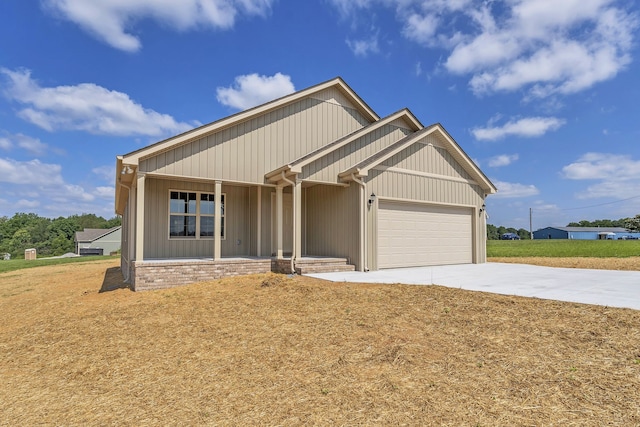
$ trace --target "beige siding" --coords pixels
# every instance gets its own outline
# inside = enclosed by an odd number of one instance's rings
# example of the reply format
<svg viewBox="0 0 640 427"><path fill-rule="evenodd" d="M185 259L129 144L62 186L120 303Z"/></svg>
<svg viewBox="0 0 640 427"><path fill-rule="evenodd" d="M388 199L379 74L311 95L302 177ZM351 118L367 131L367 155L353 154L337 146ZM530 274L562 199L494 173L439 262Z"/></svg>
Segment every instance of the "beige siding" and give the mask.
<svg viewBox="0 0 640 427"><path fill-rule="evenodd" d="M213 257L214 242L212 238L204 239L169 239L168 233L169 205L169 190L214 192L214 184L176 181L172 180L152 179L148 178L145 187L145 244L144 249L145 259L162 258L186 258ZM223 185L221 190L226 194L225 205L225 238L221 243L222 256L233 256L250 255L251 239L256 237L251 235L250 188L237 186Z"/></svg>
<svg viewBox="0 0 640 427"><path fill-rule="evenodd" d="M343 171L350 168L355 164L403 138L411 132L410 130L391 125L386 125L367 134L311 163L303 168L302 178L321 182L334 183L338 182L338 174Z"/></svg>
<svg viewBox="0 0 640 427"><path fill-rule="evenodd" d="M157 155L141 162L141 171L244 182L263 183L265 174L314 150L362 127L369 123L358 111L335 103L306 98L297 102L261 116Z"/></svg>
<svg viewBox="0 0 640 427"><path fill-rule="evenodd" d="M306 255L322 256L347 257L358 270L359 250L359 229L360 225L359 212L359 186L354 183L348 187L342 187L318 185L306 189L306 218L308 226L306 228Z"/></svg>
<svg viewBox="0 0 640 427"><path fill-rule="evenodd" d="M478 212L484 201L484 192L479 185L467 182L469 176L444 148L417 143L411 146L384 162L384 168L370 170L367 180L367 194L375 193L378 198L385 199L424 202L436 205L464 206L473 207L472 212L473 262L486 262L486 244L484 220L484 213ZM368 236L367 253L370 269L377 269L380 262L377 251L379 234L377 202L368 211Z"/></svg>
<svg viewBox="0 0 640 427"><path fill-rule="evenodd" d="M440 203L473 206L481 206L483 201L483 193L479 185L471 185L465 182L459 182L435 178L388 171L372 170L369 175L368 184L368 189L378 196L409 200L426 201Z"/></svg>
<svg viewBox="0 0 640 427"><path fill-rule="evenodd" d="M383 162L383 165L416 171L446 176L464 179L471 179L470 175L463 168L446 149L438 146L429 144L437 144L434 137L429 135L401 152Z"/></svg>

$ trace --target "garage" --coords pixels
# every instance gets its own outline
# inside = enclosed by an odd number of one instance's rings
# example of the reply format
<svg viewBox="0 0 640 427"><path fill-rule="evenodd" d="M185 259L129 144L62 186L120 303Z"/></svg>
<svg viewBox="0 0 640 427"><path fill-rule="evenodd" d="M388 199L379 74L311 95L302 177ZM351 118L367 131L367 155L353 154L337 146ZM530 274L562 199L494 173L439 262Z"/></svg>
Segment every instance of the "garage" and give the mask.
<svg viewBox="0 0 640 427"><path fill-rule="evenodd" d="M389 201L380 201L378 215L378 268L390 268L473 263L473 248L472 209L454 206L445 206Z"/></svg>

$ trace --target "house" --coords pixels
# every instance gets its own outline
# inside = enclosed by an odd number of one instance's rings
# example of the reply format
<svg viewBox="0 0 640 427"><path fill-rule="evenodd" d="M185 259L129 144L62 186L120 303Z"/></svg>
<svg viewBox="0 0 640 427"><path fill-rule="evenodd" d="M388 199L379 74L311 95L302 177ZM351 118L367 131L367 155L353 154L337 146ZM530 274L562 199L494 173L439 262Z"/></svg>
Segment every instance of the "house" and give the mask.
<svg viewBox="0 0 640 427"><path fill-rule="evenodd" d="M640 233L632 233L627 231L627 229L619 227L547 227L533 232L533 239L564 239L587 240L612 240L625 239L629 236L634 237L640 237Z"/></svg>
<svg viewBox="0 0 640 427"><path fill-rule="evenodd" d="M86 228L82 231L77 231L74 238L75 242L75 253L78 255L109 255L120 250L121 246L121 226L117 226L109 229L90 229Z"/></svg>
<svg viewBox="0 0 640 427"><path fill-rule="evenodd" d="M485 198L497 189L439 123L425 127L407 108L381 118L339 77L117 157L115 210L123 219L121 267L123 274L134 290L156 289L231 275L271 271L299 273L345 269L374 270L385 268L486 262L486 221L484 209Z"/></svg>

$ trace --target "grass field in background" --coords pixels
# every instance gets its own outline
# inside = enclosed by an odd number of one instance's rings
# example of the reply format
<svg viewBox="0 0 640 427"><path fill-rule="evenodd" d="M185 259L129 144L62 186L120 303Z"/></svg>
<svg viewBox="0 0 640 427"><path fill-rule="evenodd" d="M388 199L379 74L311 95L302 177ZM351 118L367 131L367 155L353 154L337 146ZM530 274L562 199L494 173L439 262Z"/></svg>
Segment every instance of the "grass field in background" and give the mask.
<svg viewBox="0 0 640 427"><path fill-rule="evenodd" d="M43 259L29 260L19 259L4 261L0 261L0 273L8 272L28 268L72 263L87 262L102 260L113 259L118 257L104 256L84 256L82 257L59 258L49 259Z"/></svg>
<svg viewBox="0 0 640 427"><path fill-rule="evenodd" d="M547 239L543 240L525 240L503 241L491 240L487 241L487 257L595 257L600 258L609 257L620 258L640 256L640 240L550 240Z"/></svg>

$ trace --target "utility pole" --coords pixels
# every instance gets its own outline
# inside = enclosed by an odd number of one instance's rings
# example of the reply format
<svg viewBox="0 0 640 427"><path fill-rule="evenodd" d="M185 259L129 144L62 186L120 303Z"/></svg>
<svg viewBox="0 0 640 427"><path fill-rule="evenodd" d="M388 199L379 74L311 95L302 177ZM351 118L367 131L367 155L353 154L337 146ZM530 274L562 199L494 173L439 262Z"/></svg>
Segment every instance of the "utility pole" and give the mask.
<svg viewBox="0 0 640 427"><path fill-rule="evenodd" d="M530 208L530 239L533 240L534 236L533 238L532 225L532 208Z"/></svg>

